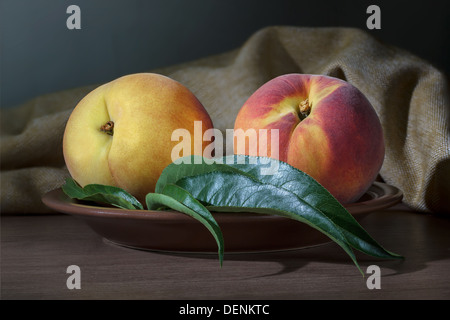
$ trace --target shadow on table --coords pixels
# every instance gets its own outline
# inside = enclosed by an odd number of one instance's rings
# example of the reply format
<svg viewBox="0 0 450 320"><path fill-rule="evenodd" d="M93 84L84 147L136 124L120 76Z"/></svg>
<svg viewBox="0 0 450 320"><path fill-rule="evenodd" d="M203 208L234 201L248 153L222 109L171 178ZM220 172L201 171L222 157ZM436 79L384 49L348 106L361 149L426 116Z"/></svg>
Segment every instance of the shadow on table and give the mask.
<svg viewBox="0 0 450 320"><path fill-rule="evenodd" d="M406 259L396 260L388 260L372 257L360 252L354 251L363 273L369 265L377 265L384 270L389 269L394 272L390 273L383 272L385 276L410 273L425 269L430 262L450 258L450 219L435 216L427 214L397 210L388 210L373 213L365 218L361 224L375 240L388 250L401 255ZM281 271L257 277L269 277L298 271L310 263L321 263L321 268L335 270L336 264L342 266L355 266L350 258L334 241L324 244L300 249L260 253L225 253L224 267L228 261L262 261L279 263L282 267ZM217 254L193 253L179 253L159 252L162 254L175 255L201 259L218 260Z"/></svg>

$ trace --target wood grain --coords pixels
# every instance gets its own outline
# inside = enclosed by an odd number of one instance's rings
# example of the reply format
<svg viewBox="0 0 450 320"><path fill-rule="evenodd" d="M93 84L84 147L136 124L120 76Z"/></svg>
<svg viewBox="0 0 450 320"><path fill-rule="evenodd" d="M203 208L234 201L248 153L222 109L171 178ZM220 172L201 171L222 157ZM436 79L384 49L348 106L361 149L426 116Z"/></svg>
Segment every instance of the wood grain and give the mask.
<svg viewBox="0 0 450 320"><path fill-rule="evenodd" d="M219 266L217 255L201 254L177 254L142 251L117 246L102 239L80 220L68 215L24 216L5 216L1 218L1 299L225 299L268 299L272 300L291 299L450 299L450 219L411 211L400 205L390 209L371 213L360 223L382 246L407 258L402 261L392 261L377 259L357 252L357 258L364 272L369 265L378 265L381 269L381 289L368 290L366 283L370 273L364 278L341 248L332 243L310 248L280 252L249 254L226 254L223 267ZM78 265L81 270L81 290L69 290L66 285L67 276L66 270L69 265Z"/></svg>

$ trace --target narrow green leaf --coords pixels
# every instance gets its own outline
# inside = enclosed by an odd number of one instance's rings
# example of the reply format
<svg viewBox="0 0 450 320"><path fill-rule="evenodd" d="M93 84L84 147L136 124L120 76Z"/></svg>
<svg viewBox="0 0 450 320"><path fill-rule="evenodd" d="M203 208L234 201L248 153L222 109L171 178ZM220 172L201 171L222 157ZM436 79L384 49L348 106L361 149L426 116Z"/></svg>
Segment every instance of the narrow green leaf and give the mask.
<svg viewBox="0 0 450 320"><path fill-rule="evenodd" d="M220 228L216 221L208 209L206 208L188 192L177 185L171 184L166 184L162 190L162 193L151 193L147 194L146 199L147 208L150 210L156 210L163 206L165 206L177 211L184 213L196 219L206 227L214 237L217 243L220 264L222 267L224 251L224 239Z"/></svg>
<svg viewBox="0 0 450 320"><path fill-rule="evenodd" d="M82 187L74 180L68 177L65 184L62 187L63 192L70 197L74 199L104 203L125 209L143 209L142 204L134 197L123 189L116 187L97 184L90 184Z"/></svg>
<svg viewBox="0 0 450 320"><path fill-rule="evenodd" d="M343 248L345 252L349 255L359 270L364 275L360 268L355 256L344 235L340 229L327 217L321 212L291 192L282 188L263 183L238 173L230 172L216 172L218 171L182 178L175 183L189 192L193 197L202 202L214 207L215 209L231 207L235 209L240 208L244 211L278 215L293 219L307 224L325 234Z"/></svg>

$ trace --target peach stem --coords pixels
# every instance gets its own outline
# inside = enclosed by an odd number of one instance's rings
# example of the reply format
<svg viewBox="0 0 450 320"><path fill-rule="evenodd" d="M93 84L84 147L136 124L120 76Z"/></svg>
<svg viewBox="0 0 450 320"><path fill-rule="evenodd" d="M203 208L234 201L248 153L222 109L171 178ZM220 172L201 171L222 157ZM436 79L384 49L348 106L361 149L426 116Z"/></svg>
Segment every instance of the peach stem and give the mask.
<svg viewBox="0 0 450 320"><path fill-rule="evenodd" d="M310 106L308 98L299 103L299 109L301 117L302 120L306 118L310 113L311 109L311 104Z"/></svg>
<svg viewBox="0 0 450 320"><path fill-rule="evenodd" d="M105 132L107 134L112 136L114 131L114 123L113 121L109 121L100 127L100 131Z"/></svg>

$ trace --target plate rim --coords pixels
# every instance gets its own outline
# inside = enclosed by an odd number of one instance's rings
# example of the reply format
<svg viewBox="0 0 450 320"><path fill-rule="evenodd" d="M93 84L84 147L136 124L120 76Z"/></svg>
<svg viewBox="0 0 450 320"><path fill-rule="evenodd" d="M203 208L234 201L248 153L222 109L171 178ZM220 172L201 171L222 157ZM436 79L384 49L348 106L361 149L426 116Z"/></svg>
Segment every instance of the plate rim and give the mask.
<svg viewBox="0 0 450 320"><path fill-rule="evenodd" d="M90 205L79 203L65 195L61 187L45 193L42 197L42 202L48 207L58 212L73 215L87 217L122 218L152 220L166 220L171 221L180 219L187 221L192 221L191 217L174 210L156 211L158 210L137 210L112 207ZM383 182L375 181L368 190L368 192L373 188L377 188L383 192L379 197L373 197L368 200L342 205L354 216L388 208L393 206L401 202L403 198L403 194L401 190L396 187ZM229 219L239 217L240 220L245 219L287 219L287 218L274 215L246 212L212 212L213 216L218 219Z"/></svg>

